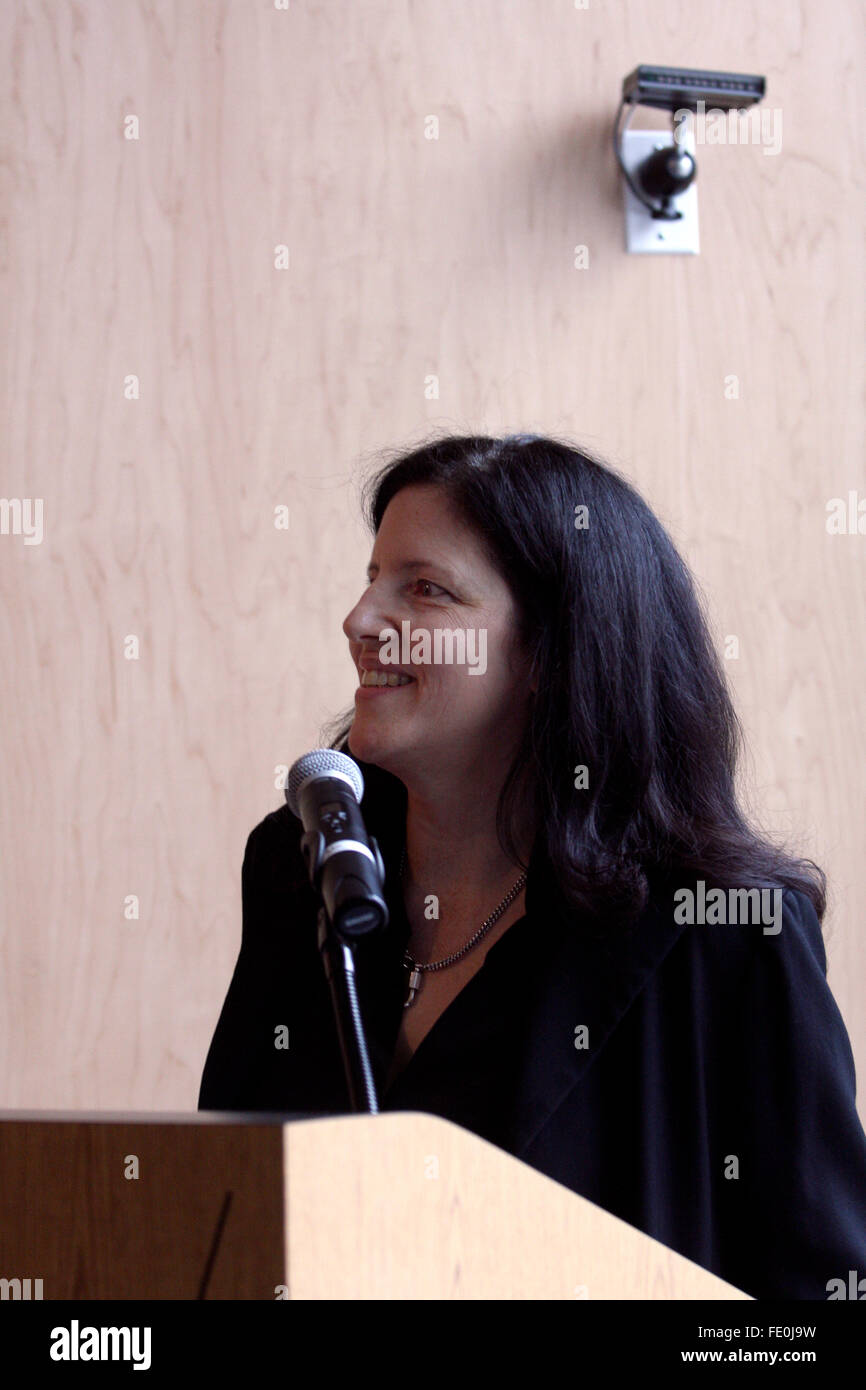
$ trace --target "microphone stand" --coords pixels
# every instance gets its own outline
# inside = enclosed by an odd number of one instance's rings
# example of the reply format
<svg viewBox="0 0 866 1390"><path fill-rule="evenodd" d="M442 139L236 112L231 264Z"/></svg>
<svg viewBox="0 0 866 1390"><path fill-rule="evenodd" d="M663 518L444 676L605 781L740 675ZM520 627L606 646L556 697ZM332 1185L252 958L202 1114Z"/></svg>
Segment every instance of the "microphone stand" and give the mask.
<svg viewBox="0 0 866 1390"><path fill-rule="evenodd" d="M330 990L350 1103L354 1112L379 1114L379 1103L356 986L354 941L383 924L387 925L388 915L383 900L374 907L359 881L347 877L340 886L343 928L331 920L320 887L320 869L324 847L324 837L318 832L308 832L301 838L301 847L319 903L317 939ZM376 841L371 840L383 878L384 868ZM352 918L352 931L346 929L345 918ZM362 890L353 896L352 883Z"/></svg>
<svg viewBox="0 0 866 1390"><path fill-rule="evenodd" d="M323 904L318 912L318 943L330 989L350 1101L353 1111L379 1114L378 1097L368 1052L366 1036L356 989L355 964L352 941L342 936L329 919Z"/></svg>

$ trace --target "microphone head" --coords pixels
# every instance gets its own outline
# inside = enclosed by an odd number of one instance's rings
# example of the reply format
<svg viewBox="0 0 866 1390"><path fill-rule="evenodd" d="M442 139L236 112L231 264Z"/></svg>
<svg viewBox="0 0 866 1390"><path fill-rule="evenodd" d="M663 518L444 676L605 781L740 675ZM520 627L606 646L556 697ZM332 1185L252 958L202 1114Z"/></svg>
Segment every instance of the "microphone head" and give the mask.
<svg viewBox="0 0 866 1390"><path fill-rule="evenodd" d="M293 814L300 820L298 797L302 785L314 778L336 775L349 782L357 803L361 801L364 788L363 776L357 764L347 755L330 748L322 748L311 751L299 758L290 769L285 794L286 800Z"/></svg>

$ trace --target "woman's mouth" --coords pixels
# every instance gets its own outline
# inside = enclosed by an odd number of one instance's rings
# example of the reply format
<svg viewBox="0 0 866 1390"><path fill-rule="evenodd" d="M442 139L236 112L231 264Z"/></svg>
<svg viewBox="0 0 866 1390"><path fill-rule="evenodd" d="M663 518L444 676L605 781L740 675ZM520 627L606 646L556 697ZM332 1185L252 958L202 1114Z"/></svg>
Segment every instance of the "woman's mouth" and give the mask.
<svg viewBox="0 0 866 1390"><path fill-rule="evenodd" d="M414 679L401 672L387 672L379 670L370 670L364 669L361 673L359 689L374 691L389 690L400 688L409 684L415 683Z"/></svg>
<svg viewBox="0 0 866 1390"><path fill-rule="evenodd" d="M392 689L397 685L411 685L411 676L405 676L402 671L361 671L361 685L376 685L383 688L385 684Z"/></svg>

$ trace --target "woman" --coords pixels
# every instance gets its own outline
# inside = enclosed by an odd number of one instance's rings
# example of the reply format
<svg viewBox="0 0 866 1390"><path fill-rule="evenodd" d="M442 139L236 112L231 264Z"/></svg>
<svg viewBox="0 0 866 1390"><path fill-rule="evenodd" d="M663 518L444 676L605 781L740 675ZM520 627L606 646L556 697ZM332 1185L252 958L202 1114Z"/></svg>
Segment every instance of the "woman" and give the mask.
<svg viewBox="0 0 866 1390"><path fill-rule="evenodd" d="M368 494L373 546L366 588L343 624L359 679L354 708L332 742L357 760L366 779L362 809L385 857L390 926L355 949L358 986L381 1110L428 1110L475 1132L756 1297L826 1298L852 1268L866 1276L866 1138L856 1113L854 1056L828 983L821 925L826 876L811 861L792 858L750 829L736 803L734 776L741 732L689 573L661 524L633 488L613 471L565 441L532 436L439 439L385 465ZM300 823L282 806L249 836L243 868L243 934L239 959L204 1068L199 1108L334 1113L349 1109L332 1008L315 938L316 904L299 851ZM450 634L452 661L434 659L436 634ZM389 634L402 635L395 664Z"/></svg>

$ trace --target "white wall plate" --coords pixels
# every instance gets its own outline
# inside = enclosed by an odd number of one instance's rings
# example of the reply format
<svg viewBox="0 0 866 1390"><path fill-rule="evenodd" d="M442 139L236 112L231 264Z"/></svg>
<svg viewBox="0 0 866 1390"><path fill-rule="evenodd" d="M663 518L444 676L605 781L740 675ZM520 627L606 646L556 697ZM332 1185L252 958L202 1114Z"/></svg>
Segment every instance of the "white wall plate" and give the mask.
<svg viewBox="0 0 866 1390"><path fill-rule="evenodd" d="M629 253L664 253L699 254L698 206L696 179L673 204L683 214L682 218L673 222L653 218L650 210L634 196L625 178L620 171L625 203L626 248ZM622 158L633 180L637 183L637 168L657 148L674 147L673 134L660 130L625 130L622 141ZM682 147L694 156L695 152L693 135L690 131L681 142Z"/></svg>

